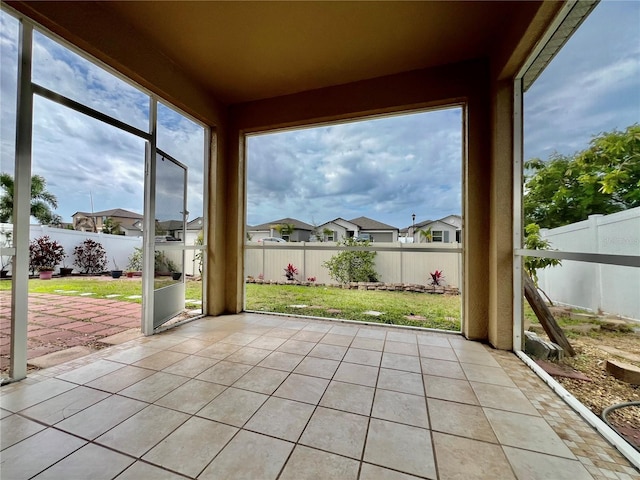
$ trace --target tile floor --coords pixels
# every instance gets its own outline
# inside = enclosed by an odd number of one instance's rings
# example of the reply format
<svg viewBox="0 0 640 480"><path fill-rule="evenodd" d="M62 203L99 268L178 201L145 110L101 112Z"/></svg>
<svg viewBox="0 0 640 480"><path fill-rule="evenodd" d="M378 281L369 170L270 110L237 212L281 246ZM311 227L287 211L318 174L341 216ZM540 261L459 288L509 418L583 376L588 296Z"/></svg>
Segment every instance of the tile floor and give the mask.
<svg viewBox="0 0 640 480"><path fill-rule="evenodd" d="M342 479L381 480L442 479L640 479L638 471L569 408L513 354L497 351L454 335L411 331L383 326L370 326L251 314L197 320L153 337L141 338L35 374L21 382L0 389L1 436L0 473L2 479L136 479Z"/></svg>

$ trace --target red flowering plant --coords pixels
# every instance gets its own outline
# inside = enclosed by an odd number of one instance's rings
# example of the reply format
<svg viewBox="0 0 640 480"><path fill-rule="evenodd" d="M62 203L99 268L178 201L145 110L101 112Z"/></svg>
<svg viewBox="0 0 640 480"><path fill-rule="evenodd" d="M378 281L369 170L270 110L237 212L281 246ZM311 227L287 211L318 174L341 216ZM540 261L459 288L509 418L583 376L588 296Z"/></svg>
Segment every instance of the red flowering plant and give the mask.
<svg viewBox="0 0 640 480"><path fill-rule="evenodd" d="M29 247L29 266L31 271L53 271L58 264L61 263L65 255L63 246L54 240L51 240L49 236L45 235L31 241Z"/></svg>
<svg viewBox="0 0 640 480"><path fill-rule="evenodd" d="M285 275L288 281L292 281L296 278L293 277L298 274L298 269L292 264L290 262L284 270L285 271Z"/></svg>
<svg viewBox="0 0 640 480"><path fill-rule="evenodd" d="M439 286L444 280L444 278L443 271L435 270L434 272L430 273L431 279L431 285L434 285Z"/></svg>

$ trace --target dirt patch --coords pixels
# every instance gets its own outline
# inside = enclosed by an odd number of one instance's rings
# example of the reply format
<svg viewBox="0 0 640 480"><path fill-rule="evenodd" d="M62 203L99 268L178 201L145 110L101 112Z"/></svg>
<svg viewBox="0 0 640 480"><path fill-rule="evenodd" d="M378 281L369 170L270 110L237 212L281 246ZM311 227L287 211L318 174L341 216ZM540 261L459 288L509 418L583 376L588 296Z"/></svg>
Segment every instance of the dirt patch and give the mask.
<svg viewBox="0 0 640 480"><path fill-rule="evenodd" d="M636 354L640 353L640 335L636 333L613 333L603 332L595 336L586 336L582 335L569 339L576 352L576 356L563 359L558 365L574 369L588 377L590 381L579 380L558 375L552 375L561 385L599 417L606 408L617 404L640 401L640 386L628 384L613 377L606 369L606 360L611 359L622 359L602 350L598 346L610 346L629 353ZM640 449L640 407L628 407L614 411L607 417L616 429L621 429L628 441ZM640 362L625 361L640 367Z"/></svg>

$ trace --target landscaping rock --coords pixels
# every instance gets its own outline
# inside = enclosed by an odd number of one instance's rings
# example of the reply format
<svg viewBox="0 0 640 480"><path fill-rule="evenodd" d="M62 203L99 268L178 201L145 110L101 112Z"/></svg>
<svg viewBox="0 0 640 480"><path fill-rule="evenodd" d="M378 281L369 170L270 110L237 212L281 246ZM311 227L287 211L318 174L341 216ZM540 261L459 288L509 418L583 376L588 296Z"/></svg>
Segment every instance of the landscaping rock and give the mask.
<svg viewBox="0 0 640 480"><path fill-rule="evenodd" d="M608 372L616 378L624 382L634 385L640 385L640 368L636 367L636 366L619 361L611 360L607 360L606 368Z"/></svg>
<svg viewBox="0 0 640 480"><path fill-rule="evenodd" d="M564 350L558 345L552 342L544 340L538 336L534 332L526 331L525 334L525 353L533 357L544 360L548 359L551 360L556 360L564 358Z"/></svg>

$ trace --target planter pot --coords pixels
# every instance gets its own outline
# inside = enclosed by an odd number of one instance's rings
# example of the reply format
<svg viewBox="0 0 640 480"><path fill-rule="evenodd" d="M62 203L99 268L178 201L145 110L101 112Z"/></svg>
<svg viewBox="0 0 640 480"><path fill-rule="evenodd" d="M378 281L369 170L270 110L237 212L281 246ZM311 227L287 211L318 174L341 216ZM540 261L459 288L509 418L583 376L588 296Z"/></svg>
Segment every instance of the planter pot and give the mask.
<svg viewBox="0 0 640 480"><path fill-rule="evenodd" d="M39 278L43 280L47 280L51 279L53 275L53 271L51 270L48 270L44 271L40 271L39 274Z"/></svg>
<svg viewBox="0 0 640 480"><path fill-rule="evenodd" d="M0 270L0 278L8 278L8 271L6 270Z"/></svg>
<svg viewBox="0 0 640 480"><path fill-rule="evenodd" d="M121 277L123 272L122 270L112 270L111 273L112 278L116 279Z"/></svg>
<svg viewBox="0 0 640 480"><path fill-rule="evenodd" d="M180 272L172 272L172 279L175 280L180 280L182 273Z"/></svg>
<svg viewBox="0 0 640 480"><path fill-rule="evenodd" d="M58 270L60 271L60 276L67 276L72 274L73 268L66 268L62 267Z"/></svg>
<svg viewBox="0 0 640 480"><path fill-rule="evenodd" d="M129 278L133 278L134 274L135 273L131 271L127 271L129 272L126 272L126 277Z"/></svg>

